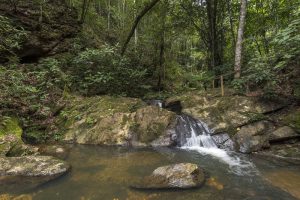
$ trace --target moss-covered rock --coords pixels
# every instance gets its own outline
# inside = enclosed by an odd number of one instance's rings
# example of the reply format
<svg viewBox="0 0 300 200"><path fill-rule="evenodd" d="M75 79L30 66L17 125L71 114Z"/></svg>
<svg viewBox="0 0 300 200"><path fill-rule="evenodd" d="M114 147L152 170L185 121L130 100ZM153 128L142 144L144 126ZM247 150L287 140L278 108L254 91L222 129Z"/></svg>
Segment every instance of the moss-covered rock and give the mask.
<svg viewBox="0 0 300 200"><path fill-rule="evenodd" d="M221 132L228 132L233 134L237 132L236 128L252 122L259 121L266 118L263 114L268 113L274 111L283 107L284 105L276 103L270 102L265 102L256 97L236 96L214 97L203 96L193 93L188 93L180 96L167 99L166 103L167 105L175 101L180 101L183 108L182 112L189 115L202 120L216 133Z"/></svg>
<svg viewBox="0 0 300 200"><path fill-rule="evenodd" d="M175 125L176 114L167 110L152 106L147 106L144 102L139 99L120 97L100 96L87 98L77 97L73 97L69 100L68 105L61 113L58 122L60 128L58 131L62 133L64 141L82 144L118 145L124 145L145 146L149 145L153 142L158 145L159 141L165 144L166 137L170 141L170 130L173 125Z"/></svg>
<svg viewBox="0 0 300 200"><path fill-rule="evenodd" d="M5 117L0 117L0 137L11 134L16 135L20 139L23 132L22 128L20 127L19 122L17 118L13 117L3 116Z"/></svg>
<svg viewBox="0 0 300 200"><path fill-rule="evenodd" d="M4 116L6 117L4 117L0 118L0 156L20 156L36 154L37 150L38 149L34 147L29 145L24 144L21 138L22 136L23 131L21 127L17 118Z"/></svg>
<svg viewBox="0 0 300 200"><path fill-rule="evenodd" d="M284 116L283 117L283 123L293 128L299 133L300 133L300 108L299 108L295 110L294 110L286 115Z"/></svg>

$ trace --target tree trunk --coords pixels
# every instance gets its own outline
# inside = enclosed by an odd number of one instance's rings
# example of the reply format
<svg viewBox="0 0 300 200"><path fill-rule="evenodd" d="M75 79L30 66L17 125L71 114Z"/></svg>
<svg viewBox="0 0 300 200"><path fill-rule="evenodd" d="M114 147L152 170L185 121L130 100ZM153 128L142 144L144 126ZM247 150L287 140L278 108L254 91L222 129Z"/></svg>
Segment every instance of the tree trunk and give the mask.
<svg viewBox="0 0 300 200"><path fill-rule="evenodd" d="M165 55L164 57L165 51L165 27L167 11L166 5L163 5L161 16L161 22L160 41L160 45L159 66L159 74L157 88L158 86L159 92L162 88L163 90L163 87L165 79Z"/></svg>
<svg viewBox="0 0 300 200"><path fill-rule="evenodd" d="M135 49L137 47L138 41L138 29L137 28L139 27L136 27L134 33L134 37ZM137 7L136 0L134 0L134 16L136 19L137 11Z"/></svg>
<svg viewBox="0 0 300 200"><path fill-rule="evenodd" d="M217 31L218 33L217 26L217 14L218 0L209 0L205 3L207 3L207 16L208 20L209 36L209 55L210 53L209 60L211 70L215 70L215 67L221 64L220 62L219 55L218 40Z"/></svg>
<svg viewBox="0 0 300 200"><path fill-rule="evenodd" d="M239 22L239 26L237 40L236 44L235 57L235 62L234 69L235 73L234 77L235 79L239 79L241 75L241 71L242 55L242 47L244 31L246 14L247 4L247 0L241 0L240 18Z"/></svg>
<svg viewBox="0 0 300 200"><path fill-rule="evenodd" d="M110 29L110 25L111 11L111 2L112 1L108 0L108 6L107 21L107 28L108 32Z"/></svg>
<svg viewBox="0 0 300 200"><path fill-rule="evenodd" d="M90 1L91 0L83 0L82 9L81 18L80 19L80 23L84 23L85 19L88 9Z"/></svg>
<svg viewBox="0 0 300 200"><path fill-rule="evenodd" d="M236 44L236 38L234 30L233 17L232 11L232 7L231 0L228 0L226 1L227 5L227 9L229 17L230 26L231 32L233 43L233 48Z"/></svg>
<svg viewBox="0 0 300 200"><path fill-rule="evenodd" d="M152 0L149 4L145 6L145 7L137 16L132 26L131 31L130 31L126 40L121 50L121 55L125 55L124 54L131 39L133 35L138 24L145 14L146 14L161 0Z"/></svg>

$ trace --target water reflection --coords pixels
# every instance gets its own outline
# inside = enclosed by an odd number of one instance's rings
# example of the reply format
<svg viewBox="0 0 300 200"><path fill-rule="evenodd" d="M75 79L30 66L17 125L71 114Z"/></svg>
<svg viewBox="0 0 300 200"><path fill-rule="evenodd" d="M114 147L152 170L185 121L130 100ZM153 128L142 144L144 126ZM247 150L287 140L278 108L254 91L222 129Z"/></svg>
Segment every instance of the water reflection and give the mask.
<svg viewBox="0 0 300 200"><path fill-rule="evenodd" d="M59 179L30 190L24 188L23 193L31 193L34 200L57 200L80 199L129 200L141 199L156 200L188 200L198 199L205 200L212 199L216 200L227 199L233 200L248 199L276 199L289 200L295 198L288 193L270 184L262 177L258 175L251 175L238 176L230 172L230 167L225 163L208 155L203 155L193 151L186 151L178 149L133 149L109 147L85 146L74 146L71 151L67 160L72 166L72 171L67 175ZM149 174L157 167L168 164L180 163L181 162L189 162L196 163L204 169L208 177L205 185L201 188L196 190L174 191L151 191L147 192L130 189L130 185L137 181L142 177ZM266 165L257 165L267 172L270 171ZM11 190L6 192L19 194L16 190Z"/></svg>

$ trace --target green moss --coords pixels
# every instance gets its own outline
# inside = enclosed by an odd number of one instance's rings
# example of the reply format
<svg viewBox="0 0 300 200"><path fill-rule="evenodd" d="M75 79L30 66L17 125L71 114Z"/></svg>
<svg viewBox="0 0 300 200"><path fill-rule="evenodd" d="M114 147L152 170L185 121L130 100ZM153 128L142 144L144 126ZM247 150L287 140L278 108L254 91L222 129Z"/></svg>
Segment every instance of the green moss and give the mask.
<svg viewBox="0 0 300 200"><path fill-rule="evenodd" d="M140 141L146 143L148 143L156 139L161 135L163 134L166 128L164 124L162 123L153 123L148 127L147 131L144 131L140 133L139 138Z"/></svg>
<svg viewBox="0 0 300 200"><path fill-rule="evenodd" d="M8 116L0 118L0 137L4 135L11 134L13 134L19 137L20 139L23 132L22 128L20 127L18 119L13 117L6 117Z"/></svg>
<svg viewBox="0 0 300 200"><path fill-rule="evenodd" d="M293 128L297 131L300 132L300 111L299 109L296 111L291 113L285 117L284 118L283 120L285 124Z"/></svg>
<svg viewBox="0 0 300 200"><path fill-rule="evenodd" d="M240 112L240 113L248 118L249 118L249 123L253 123L259 121L265 120L267 119L267 115L266 117L265 115L260 113L246 112Z"/></svg>

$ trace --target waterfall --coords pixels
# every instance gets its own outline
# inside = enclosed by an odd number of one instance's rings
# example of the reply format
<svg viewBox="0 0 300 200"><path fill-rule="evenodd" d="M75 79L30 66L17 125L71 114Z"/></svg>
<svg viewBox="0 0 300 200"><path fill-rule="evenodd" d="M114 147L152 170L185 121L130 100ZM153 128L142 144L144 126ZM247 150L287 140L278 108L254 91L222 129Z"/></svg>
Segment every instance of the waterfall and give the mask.
<svg viewBox="0 0 300 200"><path fill-rule="evenodd" d="M193 118L187 115L180 115L178 119L178 123L176 129L177 135L181 136L179 137L180 141L179 142L180 146L185 147L192 147L194 146L208 148L217 148L217 145L213 139L210 135L210 131L207 125L201 121Z"/></svg>
<svg viewBox="0 0 300 200"><path fill-rule="evenodd" d="M204 155L210 155L218 159L222 162L228 164L232 172L238 175L242 175L252 173L254 168L253 164L249 161L241 158L237 155L232 152L228 152L223 149L218 148L217 144L211 136L211 131L205 123L199 120L193 118L187 115L179 115L176 128L177 140L178 146L183 149L186 150L196 151Z"/></svg>

